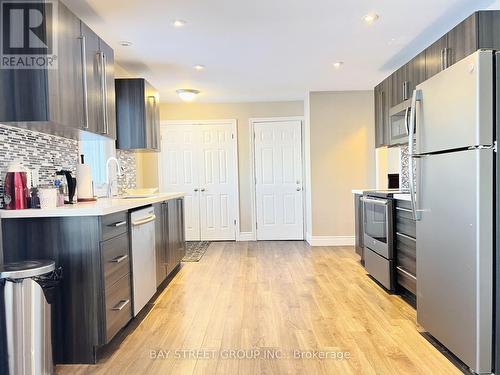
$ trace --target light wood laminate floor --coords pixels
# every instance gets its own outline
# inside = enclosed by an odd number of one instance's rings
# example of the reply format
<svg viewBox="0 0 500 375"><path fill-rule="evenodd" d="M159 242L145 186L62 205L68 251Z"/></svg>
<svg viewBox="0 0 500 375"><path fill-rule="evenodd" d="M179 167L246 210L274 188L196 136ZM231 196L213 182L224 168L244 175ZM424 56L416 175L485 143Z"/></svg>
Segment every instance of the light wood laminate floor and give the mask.
<svg viewBox="0 0 500 375"><path fill-rule="evenodd" d="M418 333L415 310L399 297L387 294L367 276L351 247L332 247L312 248L302 242L228 242L212 244L200 263L186 263L158 299L144 320L125 338L116 352L96 365L58 366L57 373L64 374L270 374L457 374L462 373ZM295 359L293 350L299 350L303 356L319 355L317 351L327 352L329 358ZM250 359L231 359L232 355L254 357ZM188 350L206 350L197 354ZM349 357L344 359L333 359L342 355ZM229 350L246 350L246 352L233 352ZM273 355L281 359L269 359Z"/></svg>

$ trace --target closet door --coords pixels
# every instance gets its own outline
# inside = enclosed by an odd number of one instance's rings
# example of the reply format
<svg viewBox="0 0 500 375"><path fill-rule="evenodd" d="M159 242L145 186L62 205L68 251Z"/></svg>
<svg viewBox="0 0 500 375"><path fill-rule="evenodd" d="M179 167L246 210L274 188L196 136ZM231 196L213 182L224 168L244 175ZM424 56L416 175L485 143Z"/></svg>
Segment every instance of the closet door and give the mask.
<svg viewBox="0 0 500 375"><path fill-rule="evenodd" d="M200 241L200 216L199 169L199 142L200 136L199 127L194 125L170 125L161 129L161 141L162 143L160 157L160 190L163 192L183 192L186 194L184 199L185 221L185 231L186 241Z"/></svg>
<svg viewBox="0 0 500 375"><path fill-rule="evenodd" d="M200 154L201 158L199 162L200 200L200 213L201 235L202 240L235 240L236 214L236 205L235 188L237 183L235 150L236 142L233 132L232 124L220 124L200 125Z"/></svg>

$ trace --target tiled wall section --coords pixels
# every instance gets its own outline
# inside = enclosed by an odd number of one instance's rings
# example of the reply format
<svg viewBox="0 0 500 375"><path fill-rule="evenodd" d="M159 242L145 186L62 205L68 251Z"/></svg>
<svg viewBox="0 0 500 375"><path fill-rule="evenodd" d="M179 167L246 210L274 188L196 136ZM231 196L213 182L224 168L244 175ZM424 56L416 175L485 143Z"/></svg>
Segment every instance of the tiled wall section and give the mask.
<svg viewBox="0 0 500 375"><path fill-rule="evenodd" d="M400 177L401 181L400 188L403 189L409 189L409 176L408 169L409 155L409 147L407 146L401 146L401 175ZM414 163L414 176L416 176L416 166ZM416 183L415 179L414 182Z"/></svg>
<svg viewBox="0 0 500 375"><path fill-rule="evenodd" d="M67 169L74 172L76 167L78 151L78 142L74 140L59 137L8 126L0 124L0 197L3 197L3 189L5 174L7 170L9 163L14 160L20 160L30 169L39 169L40 184L49 184L53 183L56 170ZM0 202L4 202L1 198Z"/></svg>
<svg viewBox="0 0 500 375"><path fill-rule="evenodd" d="M137 184L136 167L136 154L132 151L120 150L116 150L117 157L123 170L122 176L118 178L119 194L123 193L124 189L132 189L136 188Z"/></svg>
<svg viewBox="0 0 500 375"><path fill-rule="evenodd" d="M401 165L400 188L403 189L409 189L409 183L408 162L408 146L403 146L399 149L401 149Z"/></svg>
<svg viewBox="0 0 500 375"><path fill-rule="evenodd" d="M74 176L78 157L78 141L27 130L0 124L0 207L2 207L3 201L3 190L5 174L10 162L16 160L20 160L30 169L39 169L40 184L45 185L52 184L54 180L55 172L61 169L67 169L73 172ZM136 158L134 153L129 151L117 150L117 156L124 171L123 175L118 181L120 193L125 188L136 188Z"/></svg>

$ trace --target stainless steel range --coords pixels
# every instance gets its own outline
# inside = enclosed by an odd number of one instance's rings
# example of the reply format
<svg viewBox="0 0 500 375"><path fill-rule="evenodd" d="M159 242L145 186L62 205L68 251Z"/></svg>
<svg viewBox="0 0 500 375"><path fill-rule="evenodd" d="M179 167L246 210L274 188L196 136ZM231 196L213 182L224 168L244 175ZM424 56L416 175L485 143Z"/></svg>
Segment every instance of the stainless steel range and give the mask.
<svg viewBox="0 0 500 375"><path fill-rule="evenodd" d="M393 228L394 224L393 213L393 194L399 192L399 190L386 190L384 191L366 191L362 199L363 203L364 245L364 255L365 267L370 275L388 290L394 291L394 251Z"/></svg>

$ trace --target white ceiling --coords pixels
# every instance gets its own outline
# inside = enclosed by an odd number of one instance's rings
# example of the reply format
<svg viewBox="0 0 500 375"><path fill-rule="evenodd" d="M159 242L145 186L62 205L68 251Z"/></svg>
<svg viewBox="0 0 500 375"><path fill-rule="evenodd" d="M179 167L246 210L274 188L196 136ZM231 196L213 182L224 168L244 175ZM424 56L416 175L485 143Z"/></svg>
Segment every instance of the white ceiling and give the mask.
<svg viewBox="0 0 500 375"><path fill-rule="evenodd" d="M115 56L120 65L133 74L147 79L160 91L162 101L179 101L174 91L179 88L195 88L203 91L197 100L209 102L288 100L303 99L307 91L371 89L388 74L475 10L496 7L498 0L355 0L141 0L64 0L70 8L115 49ZM370 11L380 15L380 19L370 27L361 18ZM170 26L173 19L182 19L188 22L183 28L177 29ZM346 62L341 69L333 69L332 63L339 60ZM206 70L199 72L191 67L196 64L206 65ZM132 41L133 47L121 47L119 41Z"/></svg>

